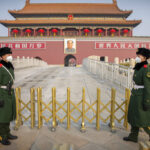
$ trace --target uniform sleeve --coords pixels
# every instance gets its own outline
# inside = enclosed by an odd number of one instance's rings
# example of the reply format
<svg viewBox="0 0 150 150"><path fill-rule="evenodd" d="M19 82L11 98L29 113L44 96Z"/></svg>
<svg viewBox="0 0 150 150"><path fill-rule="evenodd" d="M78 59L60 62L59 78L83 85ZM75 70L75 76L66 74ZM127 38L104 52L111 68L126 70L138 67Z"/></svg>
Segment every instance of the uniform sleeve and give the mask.
<svg viewBox="0 0 150 150"><path fill-rule="evenodd" d="M147 76L147 74L150 70L150 69L146 68L143 68L143 73L144 71L143 75L144 89L144 93L143 98L144 96L143 103L144 110L149 111L150 111L150 77Z"/></svg>
<svg viewBox="0 0 150 150"><path fill-rule="evenodd" d="M2 83L2 69L0 67L0 86ZM2 97L2 91L0 87L0 100Z"/></svg>

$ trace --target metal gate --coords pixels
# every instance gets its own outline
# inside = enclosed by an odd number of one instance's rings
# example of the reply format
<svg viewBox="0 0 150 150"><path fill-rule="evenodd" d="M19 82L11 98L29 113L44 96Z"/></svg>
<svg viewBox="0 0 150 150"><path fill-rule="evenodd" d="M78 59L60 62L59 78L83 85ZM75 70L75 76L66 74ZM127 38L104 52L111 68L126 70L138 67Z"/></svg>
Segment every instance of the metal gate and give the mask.
<svg viewBox="0 0 150 150"><path fill-rule="evenodd" d="M120 103L119 104L116 100L116 91L113 87L111 90L111 96L109 101L105 104L104 103L101 99L101 92L100 88L97 88L97 99L91 104L88 103L85 98L85 88L82 89L82 99L78 103L74 103L70 98L70 88L67 88L67 100L62 103L58 102L57 98L56 97L56 88L52 88L52 99L48 102L50 103L46 104L43 99L42 92L42 88L37 88L37 95L35 98L35 88L31 88L30 93L30 99L29 101L25 103L21 98L21 88L16 88L16 94L17 116L15 129L17 129L25 122L30 120L31 128L33 128L38 125L39 130L43 125L44 121L48 123L49 121L52 125L51 126L52 131L55 131L58 124L58 122L62 123L66 120L66 129L70 129L71 125L71 121L72 122L76 123L81 122L81 130L83 133L86 129L85 124L85 122L92 123L95 121L95 126L97 130L100 130L101 123L104 123L109 122L109 124L112 130L116 129L115 128L115 124L116 122L120 124L127 129L128 129L127 117L128 107L130 96L130 91L129 89L125 89L125 100ZM23 112L25 109L31 113L27 117ZM122 111L122 116L119 117L116 115L118 111ZM104 111L108 113L107 117L101 116ZM35 112L35 106L37 106L37 112ZM48 112L48 116L45 115L45 112ZM34 122L36 122L35 117L37 117L37 124ZM74 114L78 114L76 118ZM91 116L93 117L88 117Z"/></svg>

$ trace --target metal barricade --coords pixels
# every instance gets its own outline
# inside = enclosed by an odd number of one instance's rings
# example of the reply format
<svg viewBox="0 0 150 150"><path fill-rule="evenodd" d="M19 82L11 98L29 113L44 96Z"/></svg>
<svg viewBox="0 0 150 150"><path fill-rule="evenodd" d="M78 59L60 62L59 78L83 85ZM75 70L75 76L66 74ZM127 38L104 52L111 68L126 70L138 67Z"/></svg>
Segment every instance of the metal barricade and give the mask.
<svg viewBox="0 0 150 150"><path fill-rule="evenodd" d="M90 104L86 101L85 94L85 88L82 89L82 100L77 103L73 102L70 97L70 88L67 88L67 100L61 103L57 100L56 95L56 88L52 88L52 99L46 105L46 103L43 99L42 92L42 88L37 88L37 101L35 99L35 89L31 87L30 94L30 99L31 100L26 103L21 99L21 88L17 88L16 91L16 97L17 115L16 124L15 128L17 129L26 121L30 119L31 119L31 128L38 126L39 129L43 126L44 122L48 123L49 121L52 125L51 126L51 131L55 131L58 124L58 122L63 123L65 120L68 131L71 127L72 122L76 123L81 122L81 129L80 127L81 132L85 132L86 131L86 127L85 126L86 122L91 123L95 122L95 126L97 130L100 130L101 124L101 123L105 123L109 121L110 126L112 131L114 131L116 126L115 123L116 122L120 124L123 122L123 126L127 129L128 129L127 117L128 107L130 96L130 90L126 88L125 95L125 100L119 104L116 100L116 90L112 87L111 93L111 97L109 101L105 104L101 99L101 92L100 88L97 88L97 98L94 102ZM26 118L24 112L23 114L24 109L26 109L31 113ZM121 115L119 119L116 115L118 111L122 111L122 117ZM102 116L102 114L105 111L110 115L106 116ZM37 113L35 113L35 103L37 102ZM35 115L37 115L37 121L35 119ZM46 111L48 115L46 117L45 113ZM37 125L34 123L37 122L39 123ZM78 115L73 115L76 114Z"/></svg>
<svg viewBox="0 0 150 150"><path fill-rule="evenodd" d="M21 98L21 88L16 88L16 121L15 130L18 130L19 128L23 123L24 122L29 121L27 120L31 119L31 128L34 128L35 124L35 89L33 88L30 89L30 99L26 104ZM26 117L24 114L25 113L22 113L25 109L29 111L30 113L31 114Z"/></svg>

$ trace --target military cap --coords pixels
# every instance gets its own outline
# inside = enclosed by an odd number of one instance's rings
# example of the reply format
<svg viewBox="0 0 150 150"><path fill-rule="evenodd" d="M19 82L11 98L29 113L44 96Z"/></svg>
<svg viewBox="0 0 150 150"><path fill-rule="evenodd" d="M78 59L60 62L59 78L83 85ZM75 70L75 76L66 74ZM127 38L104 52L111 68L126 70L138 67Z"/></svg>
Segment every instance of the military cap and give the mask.
<svg viewBox="0 0 150 150"><path fill-rule="evenodd" d="M147 58L145 59L149 59L150 57L150 50L145 48L138 48L137 52L136 53L136 54L141 55L145 57Z"/></svg>
<svg viewBox="0 0 150 150"><path fill-rule="evenodd" d="M6 54L12 54L12 52L11 48L7 47L4 47L0 48L0 57Z"/></svg>

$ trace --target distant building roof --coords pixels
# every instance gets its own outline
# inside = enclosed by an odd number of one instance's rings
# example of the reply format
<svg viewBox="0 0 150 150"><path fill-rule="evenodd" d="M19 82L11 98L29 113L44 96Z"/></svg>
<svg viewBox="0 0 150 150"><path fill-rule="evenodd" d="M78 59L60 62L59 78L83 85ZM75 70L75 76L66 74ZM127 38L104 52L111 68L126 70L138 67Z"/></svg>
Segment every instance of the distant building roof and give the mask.
<svg viewBox="0 0 150 150"><path fill-rule="evenodd" d="M30 0L26 0L26 4L25 4L24 8L23 8L19 10L9 10L9 13L17 19L15 20L0 20L0 23L7 27L23 26L34 25L39 26L46 25L50 26L51 25L90 25L95 26L93 25L100 26L102 25L107 26L122 26L135 27L142 22L140 21L142 20L126 20L126 18L133 12L131 11L124 11L120 9L117 5L117 1L113 0L113 3L30 3ZM73 19L69 20L67 15L74 15Z"/></svg>
<svg viewBox="0 0 150 150"><path fill-rule="evenodd" d="M39 20L10 20L12 21L8 20L1 20L0 23L6 26L13 25L29 25L33 24L37 25L38 23L38 25L47 24L92 24L96 25L94 24L103 25L129 25L134 27L141 23L141 20L105 20L89 19L84 19L80 20L82 19L77 20L73 19L75 20L61 19L49 19L45 20L41 19Z"/></svg>
<svg viewBox="0 0 150 150"><path fill-rule="evenodd" d="M32 3L26 2L26 4L24 8L20 10L9 10L9 14L10 13L15 17L16 15L27 14L93 14L110 15L121 15L125 17L127 17L133 12L131 11L124 11L119 9L116 3L106 4L108 3Z"/></svg>

